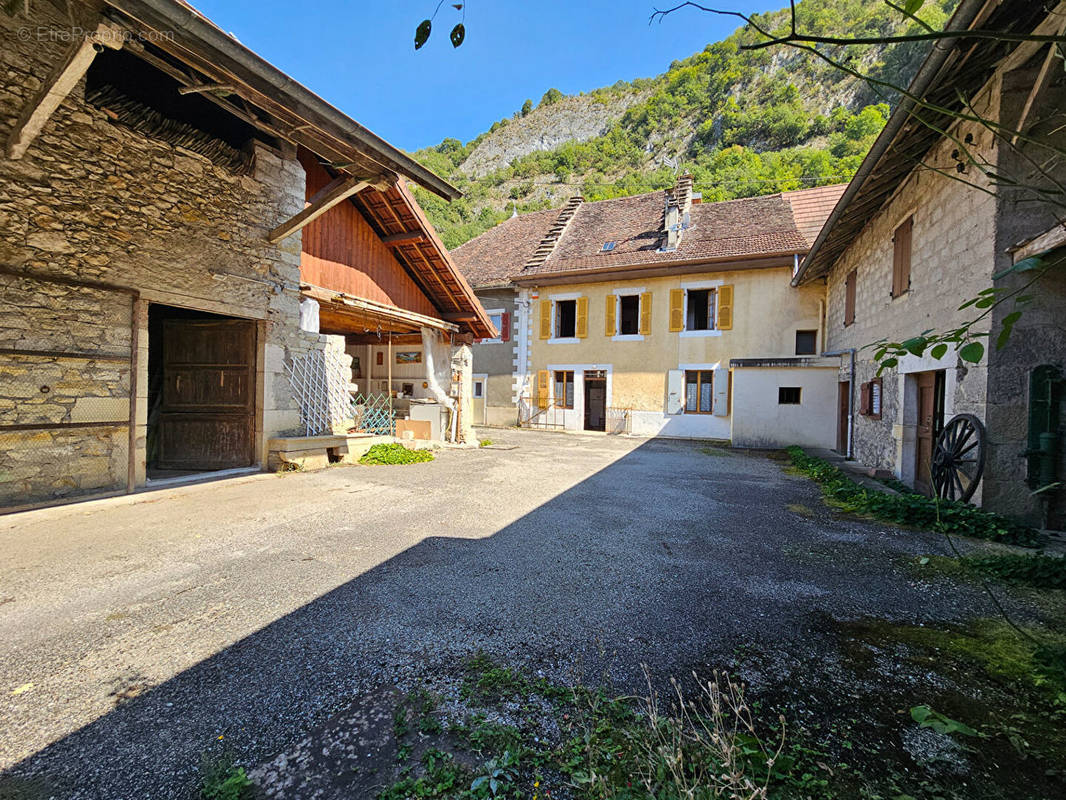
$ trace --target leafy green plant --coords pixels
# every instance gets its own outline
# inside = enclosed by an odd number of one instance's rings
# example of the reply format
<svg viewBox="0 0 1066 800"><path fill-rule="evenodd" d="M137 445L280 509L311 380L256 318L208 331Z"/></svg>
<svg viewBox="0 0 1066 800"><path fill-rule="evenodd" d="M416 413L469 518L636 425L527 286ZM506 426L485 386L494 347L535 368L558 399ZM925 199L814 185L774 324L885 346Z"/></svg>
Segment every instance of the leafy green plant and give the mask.
<svg viewBox="0 0 1066 800"><path fill-rule="evenodd" d="M980 556L969 556L963 559L963 564L979 572L999 579L1008 583L1048 589L1066 589L1066 558L1039 554L1030 555L1016 554L992 554Z"/></svg>
<svg viewBox="0 0 1066 800"><path fill-rule="evenodd" d="M981 735L976 730L965 724L950 718L936 711L927 705L920 705L910 708L911 717L923 728L929 728L939 733L945 734L960 733L967 736L976 737Z"/></svg>
<svg viewBox="0 0 1066 800"><path fill-rule="evenodd" d="M479 441L479 447L486 447L490 446L494 443L492 439L486 438Z"/></svg>
<svg viewBox="0 0 1066 800"><path fill-rule="evenodd" d="M502 791L506 792L514 781L516 776L515 768L517 760L510 751L505 751L500 757L491 759L483 765L481 774L472 781L469 789L477 796L487 796L496 797ZM488 788L488 793L483 792Z"/></svg>
<svg viewBox="0 0 1066 800"><path fill-rule="evenodd" d="M985 539L1029 547L1039 546L1044 539L1036 530L996 514L961 503L939 500L911 493L895 495L865 488L851 479L839 468L823 460L809 455L800 448L793 446L786 450L795 468L819 483L828 503L844 511L871 516L878 519L940 532Z"/></svg>
<svg viewBox="0 0 1066 800"><path fill-rule="evenodd" d="M224 759L202 768L203 774L200 790L200 800L251 800L254 794L254 787L252 782L248 777L243 767L236 767L230 759Z"/></svg>
<svg viewBox="0 0 1066 800"><path fill-rule="evenodd" d="M399 465L431 461L435 458L430 450L411 450L398 443L373 445L364 456L360 458L359 463L366 465Z"/></svg>

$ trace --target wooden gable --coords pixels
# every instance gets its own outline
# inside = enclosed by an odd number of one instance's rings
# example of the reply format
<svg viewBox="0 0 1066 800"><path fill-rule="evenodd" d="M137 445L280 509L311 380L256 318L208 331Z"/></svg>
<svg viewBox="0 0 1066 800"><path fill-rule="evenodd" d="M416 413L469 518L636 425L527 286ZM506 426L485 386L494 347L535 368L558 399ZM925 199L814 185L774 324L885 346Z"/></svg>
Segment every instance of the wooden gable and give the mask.
<svg viewBox="0 0 1066 800"><path fill-rule="evenodd" d="M302 231L301 282L438 318L440 312L419 288L394 255L389 245L384 243L353 203L345 200L305 226ZM306 173L306 195L308 199L332 181L332 177L312 153L302 150L298 155Z"/></svg>

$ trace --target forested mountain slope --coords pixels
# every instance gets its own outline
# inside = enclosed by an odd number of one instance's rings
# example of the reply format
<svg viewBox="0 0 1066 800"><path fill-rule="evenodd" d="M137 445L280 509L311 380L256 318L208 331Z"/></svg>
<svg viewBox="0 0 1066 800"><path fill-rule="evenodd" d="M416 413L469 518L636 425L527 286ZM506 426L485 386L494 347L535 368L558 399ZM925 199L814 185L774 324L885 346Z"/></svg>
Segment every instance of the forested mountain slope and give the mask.
<svg viewBox="0 0 1066 800"><path fill-rule="evenodd" d="M464 191L464 198L451 204L418 189L418 197L448 247L455 247L501 221L512 213L558 206L575 193L594 200L662 189L672 184L677 170L692 171L696 188L710 201L757 195L848 180L886 120L894 95L847 74L813 54L783 47L746 51L740 48L761 38L753 30L742 28L723 41L708 45L702 52L671 64L664 74L567 97L554 88L466 144L450 138L413 156ZM917 29L919 24L879 0L802 0L797 7L801 29L819 35L882 36ZM904 86L927 49L924 44L908 44L824 49L826 55L863 74ZM955 0L938 0L924 4L921 14L924 23L942 28ZM781 31L790 18L787 9L756 16L761 27ZM662 24L701 24L701 13L689 11L669 16Z"/></svg>

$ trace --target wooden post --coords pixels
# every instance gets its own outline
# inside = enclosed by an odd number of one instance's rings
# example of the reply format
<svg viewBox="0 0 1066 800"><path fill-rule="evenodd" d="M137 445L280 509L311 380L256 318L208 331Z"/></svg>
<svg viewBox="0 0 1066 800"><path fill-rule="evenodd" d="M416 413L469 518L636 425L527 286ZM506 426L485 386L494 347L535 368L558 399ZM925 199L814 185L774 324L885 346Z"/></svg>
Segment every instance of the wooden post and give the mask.
<svg viewBox="0 0 1066 800"><path fill-rule="evenodd" d="M144 324L145 316L145 303L141 299L138 293L132 297L131 320L130 369L130 402L129 406L128 455L127 493L132 493L136 490L137 467L137 430L139 379L139 353L140 331Z"/></svg>
<svg viewBox="0 0 1066 800"><path fill-rule="evenodd" d="M5 148L8 158L16 160L21 158L35 138L41 132L53 113L86 73L100 46L121 49L124 31L102 21L93 33L86 35L75 42L24 108L10 133Z"/></svg>

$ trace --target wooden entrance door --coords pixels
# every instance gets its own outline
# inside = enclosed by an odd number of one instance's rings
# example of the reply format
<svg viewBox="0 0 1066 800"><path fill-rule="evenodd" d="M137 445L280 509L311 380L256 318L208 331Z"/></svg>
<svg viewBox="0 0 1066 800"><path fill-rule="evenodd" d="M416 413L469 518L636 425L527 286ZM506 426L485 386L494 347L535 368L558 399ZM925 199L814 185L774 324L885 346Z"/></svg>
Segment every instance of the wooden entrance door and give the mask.
<svg viewBox="0 0 1066 800"><path fill-rule="evenodd" d="M254 462L255 356L255 325L253 321L232 319L218 320L174 318L163 320L163 369L162 398L158 427L159 450L155 466L160 469L193 470L213 470L249 466Z"/></svg>
<svg viewBox="0 0 1066 800"><path fill-rule="evenodd" d="M850 383L846 381L839 383L838 392L838 420L837 443L836 451L841 454L846 456L849 434L850 394Z"/></svg>
<svg viewBox="0 0 1066 800"><path fill-rule="evenodd" d="M942 372L936 371L916 373L917 385L917 403L918 413L915 448L915 490L928 496L932 494L931 464L934 443L942 424L943 395L944 387Z"/></svg>
<svg viewBox="0 0 1066 800"><path fill-rule="evenodd" d="M586 370L584 377L584 397L585 401L584 426L585 430L606 431L606 377Z"/></svg>

